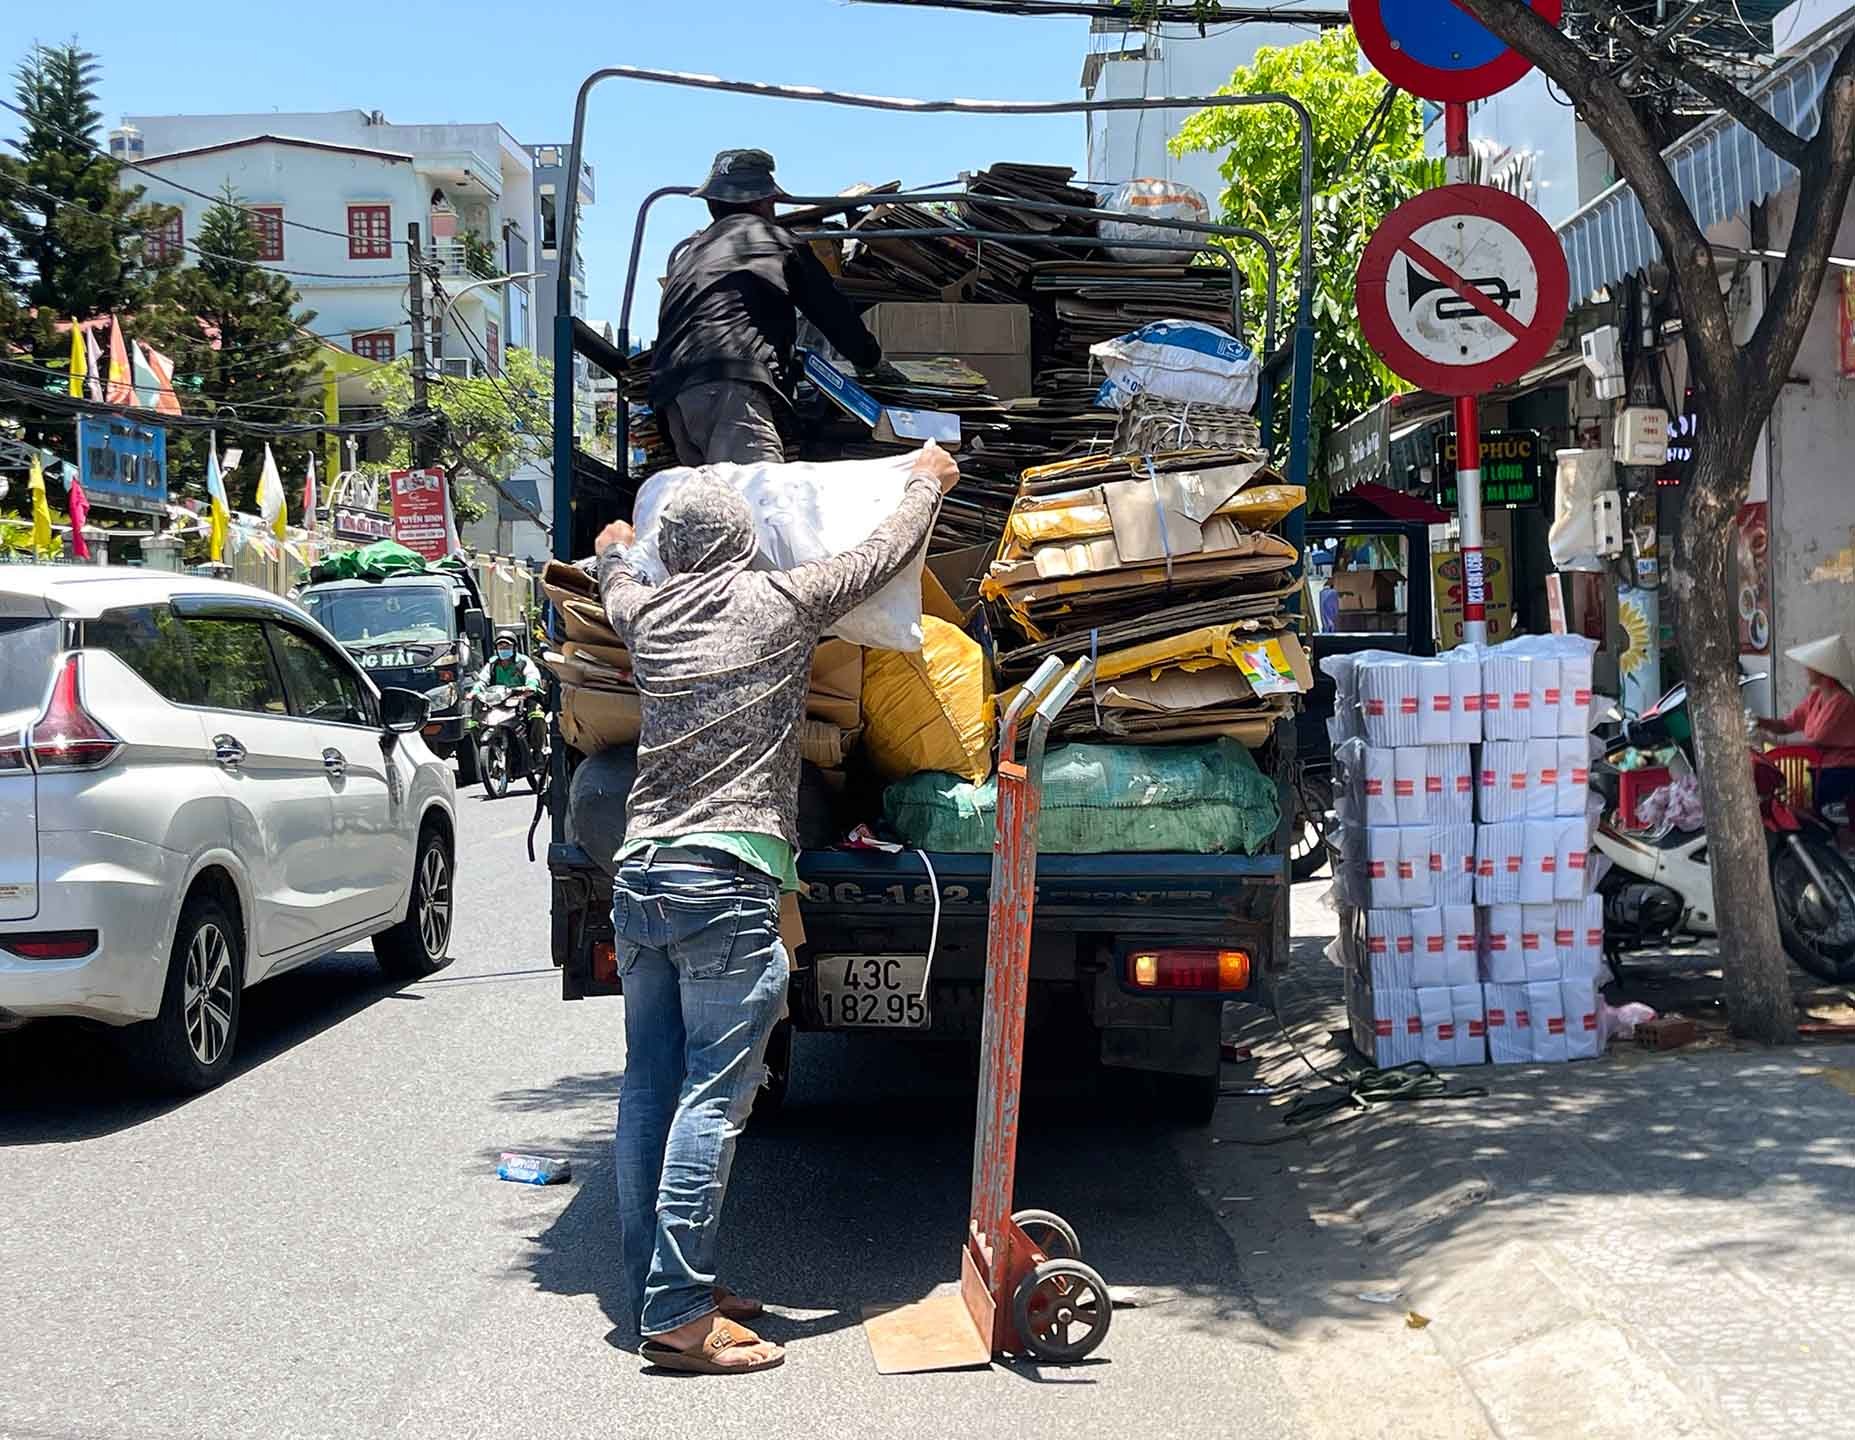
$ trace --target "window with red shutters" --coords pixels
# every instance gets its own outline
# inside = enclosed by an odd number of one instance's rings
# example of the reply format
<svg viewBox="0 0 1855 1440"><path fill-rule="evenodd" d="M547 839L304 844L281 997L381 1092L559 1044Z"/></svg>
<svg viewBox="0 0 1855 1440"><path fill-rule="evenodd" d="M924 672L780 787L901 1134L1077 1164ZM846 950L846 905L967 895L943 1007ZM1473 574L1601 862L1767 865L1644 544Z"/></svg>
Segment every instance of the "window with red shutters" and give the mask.
<svg viewBox="0 0 1855 1440"><path fill-rule="evenodd" d="M249 220L257 241L258 251L257 259L263 262L279 262L285 258L284 245L283 206L256 206L251 208Z"/></svg>
<svg viewBox="0 0 1855 1440"><path fill-rule="evenodd" d="M347 210L348 220L349 254L351 259L390 259L392 254L390 205L350 205Z"/></svg>
<svg viewBox="0 0 1855 1440"><path fill-rule="evenodd" d="M500 330L495 321L486 321L486 348L491 374L500 374L502 367Z"/></svg>
<svg viewBox="0 0 1855 1440"><path fill-rule="evenodd" d="M395 359L396 339L394 332L384 331L352 336L352 350L357 356L379 363L389 363Z"/></svg>
<svg viewBox="0 0 1855 1440"><path fill-rule="evenodd" d="M150 262L160 264L182 257L184 242L182 215L177 212L166 222L146 233L145 254Z"/></svg>

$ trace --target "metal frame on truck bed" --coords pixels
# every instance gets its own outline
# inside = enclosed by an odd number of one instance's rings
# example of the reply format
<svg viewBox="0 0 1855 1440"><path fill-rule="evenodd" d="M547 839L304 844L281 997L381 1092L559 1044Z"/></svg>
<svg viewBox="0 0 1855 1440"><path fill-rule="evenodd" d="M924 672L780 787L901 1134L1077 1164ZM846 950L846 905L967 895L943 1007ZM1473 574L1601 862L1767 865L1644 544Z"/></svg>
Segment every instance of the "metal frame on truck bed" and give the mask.
<svg viewBox="0 0 1855 1440"><path fill-rule="evenodd" d="M1294 725L1278 723L1268 749L1283 819L1272 848L1264 854L1052 854L1038 858L1038 924L1029 959L1033 1024L1045 996L1064 990L1100 1033L1101 1063L1175 1082L1173 1111L1181 1118L1206 1119L1216 1096L1218 1019L1223 999L1264 998L1273 966L1287 954L1287 844L1294 811ZM568 170L580 174L588 98L608 78L899 113L1028 116L1132 110L1280 105L1294 115L1301 145L1298 286L1288 340L1280 341L1280 258L1268 237L1249 228L1174 220L947 188L788 198L808 210L807 221L899 204L978 202L997 210L1128 222L1185 236L1230 268L1233 330L1242 333L1240 278L1223 241L1257 245L1266 263L1258 418L1265 446L1287 437L1287 479L1307 485L1313 352L1312 121L1302 103L1280 94L1024 102L897 99L615 65L591 74L578 91ZM984 965L990 855L809 851L799 861L810 955L923 948L932 956L933 991L949 1025L976 1018ZM627 370L638 268L650 212L662 198L691 194L691 186L651 191L638 210L615 345L572 314L570 270L562 266L554 333L554 554L564 563L591 551L593 538L608 521L628 515L639 483L630 478L629 407L617 406L617 471L575 447L572 378L577 356L617 377ZM608 877L567 834L567 747L556 743L551 803L554 955L567 999L617 991L599 956L612 956ZM1195 955L1212 942L1243 948L1251 958L1239 996L1223 985L1132 983L1135 953L1170 964L1171 949ZM950 224L891 230L796 230L795 235L870 243L940 238L1013 244L1024 234ZM812 966L803 952L794 956L793 1017L799 1028L822 1027ZM560 217L559 248L572 255L578 220L578 184L570 184ZM1100 247L1095 237L1038 235L1035 242L1069 248ZM1115 240L1116 248L1179 250L1178 241ZM1304 514L1297 509L1284 528L1299 548ZM777 1053L768 1056L777 1087L783 1078ZM1278 391L1288 389L1285 418Z"/></svg>

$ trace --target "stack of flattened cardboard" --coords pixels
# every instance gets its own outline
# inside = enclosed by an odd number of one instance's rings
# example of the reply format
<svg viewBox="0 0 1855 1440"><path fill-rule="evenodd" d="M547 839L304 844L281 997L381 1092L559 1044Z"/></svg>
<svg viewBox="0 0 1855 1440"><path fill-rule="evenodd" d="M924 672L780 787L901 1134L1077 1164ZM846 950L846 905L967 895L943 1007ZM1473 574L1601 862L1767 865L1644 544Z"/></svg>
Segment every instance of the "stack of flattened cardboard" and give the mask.
<svg viewBox="0 0 1855 1440"><path fill-rule="evenodd" d="M627 648L612 629L598 597L596 581L586 565L554 562L544 567L542 588L556 611L557 648L545 651L541 662L561 683L560 727L563 740L585 754L638 741L643 714ZM821 642L816 652L800 738L803 757L826 771L840 770L861 726L863 651L856 645L832 639Z"/></svg>
<svg viewBox="0 0 1855 1440"><path fill-rule="evenodd" d="M1075 462L1028 471L981 593L1002 604L1031 642L1014 648L1000 641L999 667L1008 678L1020 679L1049 654L1089 654L1095 659L1095 680L1058 719L1057 733L1064 737L1160 743L1228 736L1256 748L1313 682L1308 662L1284 610L1298 553L1275 529L1306 498L1302 488L1284 484L1253 452L1199 452Z"/></svg>

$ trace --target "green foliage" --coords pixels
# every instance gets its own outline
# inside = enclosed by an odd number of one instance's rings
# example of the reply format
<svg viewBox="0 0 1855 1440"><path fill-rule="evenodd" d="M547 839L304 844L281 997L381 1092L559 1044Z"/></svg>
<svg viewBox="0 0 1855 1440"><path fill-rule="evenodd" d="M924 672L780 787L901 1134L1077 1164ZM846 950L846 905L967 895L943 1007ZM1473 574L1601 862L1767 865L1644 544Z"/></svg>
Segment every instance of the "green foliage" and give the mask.
<svg viewBox="0 0 1855 1440"><path fill-rule="evenodd" d="M228 182L219 200L202 216L197 241L199 256L175 278L175 304L164 318L162 341L175 360L175 384L188 411L268 423L315 423L321 415L319 342L308 332L315 312L297 310L299 298L290 280L258 265L259 242L249 214ZM313 435L271 441L295 513L298 489L312 451ZM170 436L170 463L180 475L204 475L205 443L198 434ZM246 463L227 477L228 496L235 509L253 510L261 463ZM262 446L246 446L256 460Z"/></svg>
<svg viewBox="0 0 1855 1440"><path fill-rule="evenodd" d="M1265 47L1219 93L1283 92L1303 102L1314 119L1315 364L1313 378L1311 487L1324 500L1320 452L1326 433L1401 386L1365 343L1357 325L1353 280L1364 244L1386 213L1418 191L1442 183L1442 162L1424 159L1421 111L1412 96L1388 90L1376 72L1360 69L1358 45L1350 29L1336 29L1291 47ZM1299 270L1299 139L1294 118L1282 107L1257 106L1203 111L1188 120L1173 143L1174 153L1224 152L1221 221L1260 230L1276 244L1282 260L1281 295L1286 319L1291 316ZM1266 267L1254 247L1236 252L1254 296L1264 293Z"/></svg>
<svg viewBox="0 0 1855 1440"><path fill-rule="evenodd" d="M442 459L452 477L453 502L461 523L474 520L486 512L468 477L500 484L529 461L548 459L552 384L551 366L524 347L506 348L499 377L463 379L433 377L428 388L430 406L443 418ZM370 383L391 417L400 419L412 409L413 395L410 356L371 377ZM389 465L398 468L411 464L412 440L408 434L395 431Z"/></svg>
<svg viewBox="0 0 1855 1440"><path fill-rule="evenodd" d="M29 341L42 360L56 350L55 322L105 313L133 313L164 299L178 257L153 259L142 236L172 218L173 207L143 204L141 187L120 187L118 164L95 151L102 117L96 105L97 60L74 41L55 47L35 46L15 70L17 104L27 113L18 155L0 155L0 282L13 293L11 311L18 325L29 308L40 312Z"/></svg>

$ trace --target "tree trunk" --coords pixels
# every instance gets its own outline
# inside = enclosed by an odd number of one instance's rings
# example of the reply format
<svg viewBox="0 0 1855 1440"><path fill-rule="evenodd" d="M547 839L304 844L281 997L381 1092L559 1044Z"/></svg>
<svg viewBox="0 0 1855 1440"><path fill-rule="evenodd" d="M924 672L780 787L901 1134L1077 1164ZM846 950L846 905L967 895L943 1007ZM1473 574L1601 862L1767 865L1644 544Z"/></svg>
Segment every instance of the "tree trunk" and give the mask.
<svg viewBox="0 0 1855 1440"><path fill-rule="evenodd" d="M1699 781L1704 810L1729 1022L1736 1034L1770 1045L1795 1040L1795 1017L1787 959L1780 940L1770 880L1766 836L1759 813L1740 694L1736 610L1729 587L1727 560L1757 432L1742 416L1736 434L1727 415L1701 438L1672 580L1679 603L1679 640L1686 675Z"/></svg>

